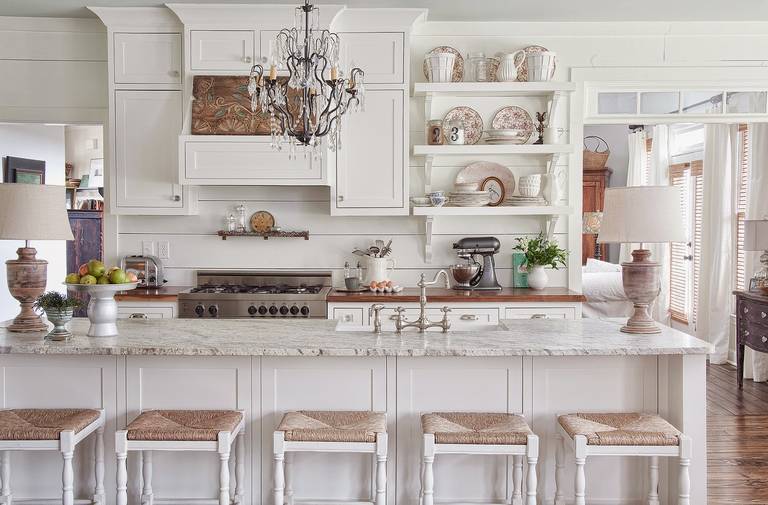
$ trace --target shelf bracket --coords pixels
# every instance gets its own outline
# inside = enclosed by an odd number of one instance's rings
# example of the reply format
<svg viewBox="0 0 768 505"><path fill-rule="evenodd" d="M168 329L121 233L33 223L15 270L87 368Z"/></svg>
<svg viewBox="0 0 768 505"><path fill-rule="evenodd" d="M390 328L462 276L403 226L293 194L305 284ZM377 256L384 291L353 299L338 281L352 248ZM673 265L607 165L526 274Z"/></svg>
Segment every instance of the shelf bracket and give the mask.
<svg viewBox="0 0 768 505"><path fill-rule="evenodd" d="M563 91L554 91L548 105L548 111L546 123L547 127L551 126L552 119L557 113L558 106L561 99L563 95Z"/></svg>
<svg viewBox="0 0 768 505"><path fill-rule="evenodd" d="M425 221L425 263L432 263L432 246L433 230L434 216L426 216Z"/></svg>
<svg viewBox="0 0 768 505"><path fill-rule="evenodd" d="M562 153L554 153L550 155L550 159L547 163L547 168L546 173L550 175L554 173L554 169L555 167L559 162L562 155Z"/></svg>
<svg viewBox="0 0 768 505"><path fill-rule="evenodd" d="M425 159L424 170L424 188L425 194L431 192L432 178L432 169L433 165L434 157L433 155L427 155Z"/></svg>
<svg viewBox="0 0 768 505"><path fill-rule="evenodd" d="M432 107L433 97L434 97L433 93L426 93L424 96L424 105L425 121L429 121L431 119Z"/></svg>
<svg viewBox="0 0 768 505"><path fill-rule="evenodd" d="M542 232L545 232L547 239L551 239L554 233L555 228L558 221L560 217L559 215L549 215L544 217L544 224Z"/></svg>

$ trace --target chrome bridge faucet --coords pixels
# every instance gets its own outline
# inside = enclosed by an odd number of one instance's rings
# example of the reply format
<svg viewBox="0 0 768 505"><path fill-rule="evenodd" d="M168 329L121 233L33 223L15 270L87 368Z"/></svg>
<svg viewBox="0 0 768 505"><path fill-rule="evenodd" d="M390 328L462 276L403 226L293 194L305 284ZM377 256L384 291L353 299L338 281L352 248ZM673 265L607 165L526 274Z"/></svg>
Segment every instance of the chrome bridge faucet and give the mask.
<svg viewBox="0 0 768 505"><path fill-rule="evenodd" d="M420 280L417 285L420 287L420 315L417 320L410 322L405 319L403 315L405 308L399 306L395 309L397 313L395 321L396 333L401 333L403 329L412 327L418 329L423 334L428 328L435 327L441 328L443 333L447 332L450 327L450 323L448 319L448 313L452 310L446 306L440 309L444 315L440 322L433 322L428 319L426 315L427 296L426 295L426 287L437 284L441 274L445 279L445 287L450 288L448 273L444 270L440 270L435 276L432 281L425 281L425 274L421 273Z"/></svg>

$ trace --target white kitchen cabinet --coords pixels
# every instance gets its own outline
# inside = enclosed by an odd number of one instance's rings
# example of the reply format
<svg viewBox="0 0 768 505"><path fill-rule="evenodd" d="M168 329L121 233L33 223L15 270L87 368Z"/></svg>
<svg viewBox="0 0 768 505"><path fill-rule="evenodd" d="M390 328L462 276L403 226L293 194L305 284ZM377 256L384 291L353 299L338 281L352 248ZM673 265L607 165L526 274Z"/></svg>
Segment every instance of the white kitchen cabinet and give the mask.
<svg viewBox="0 0 768 505"><path fill-rule="evenodd" d="M249 72L256 56L256 32L251 30L190 30L190 66L192 71L222 71Z"/></svg>
<svg viewBox="0 0 768 505"><path fill-rule="evenodd" d="M168 319L177 317L178 313L177 302L156 302L134 301L118 301L118 319L127 319L131 318L144 319Z"/></svg>
<svg viewBox="0 0 768 505"><path fill-rule="evenodd" d="M364 326L368 324L368 316L366 310L362 307L340 307L329 310L330 318L337 320L340 324L348 326Z"/></svg>
<svg viewBox="0 0 768 505"><path fill-rule="evenodd" d="M388 33L361 33L343 32L339 34L342 42L340 59L346 69L351 69L354 64L365 71L365 83L376 84L402 84L404 80L404 33L400 32Z"/></svg>
<svg viewBox="0 0 768 505"><path fill-rule="evenodd" d="M115 84L164 84L181 85L181 35L177 33L114 33L113 75Z"/></svg>
<svg viewBox="0 0 768 505"><path fill-rule="evenodd" d="M182 91L160 91L116 90L114 99L115 109L114 150L115 154L113 212L119 214L188 214L190 202L186 191L178 183L177 139L182 125Z"/></svg>
<svg viewBox="0 0 768 505"><path fill-rule="evenodd" d="M580 316L580 303L579 307L560 305L560 306L508 307L505 311L505 319L531 319L535 318L558 319L576 319L577 309Z"/></svg>
<svg viewBox="0 0 768 505"><path fill-rule="evenodd" d="M365 111L347 114L343 121L342 135L343 143L342 148L336 155L335 185L332 191L332 215L406 215L409 211L404 198L407 193L407 158L404 146L407 129L404 114L404 89L370 89L366 91Z"/></svg>

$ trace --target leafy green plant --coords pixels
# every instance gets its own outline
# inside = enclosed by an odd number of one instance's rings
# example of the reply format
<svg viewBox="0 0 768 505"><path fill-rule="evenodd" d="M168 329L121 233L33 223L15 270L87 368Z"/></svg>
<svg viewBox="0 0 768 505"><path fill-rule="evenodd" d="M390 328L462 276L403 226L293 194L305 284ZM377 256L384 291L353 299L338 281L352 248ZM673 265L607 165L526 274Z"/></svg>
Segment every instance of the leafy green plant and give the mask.
<svg viewBox="0 0 768 505"><path fill-rule="evenodd" d="M76 298L70 298L55 291L50 291L39 296L34 303L34 308L40 310L57 310L62 311L77 308L81 306L81 301Z"/></svg>
<svg viewBox="0 0 768 505"><path fill-rule="evenodd" d="M559 247L557 243L548 239L542 232L535 238L520 237L516 239L517 243L513 250L522 252L525 256L525 264L528 266L548 266L556 270L561 266L566 266L567 251Z"/></svg>

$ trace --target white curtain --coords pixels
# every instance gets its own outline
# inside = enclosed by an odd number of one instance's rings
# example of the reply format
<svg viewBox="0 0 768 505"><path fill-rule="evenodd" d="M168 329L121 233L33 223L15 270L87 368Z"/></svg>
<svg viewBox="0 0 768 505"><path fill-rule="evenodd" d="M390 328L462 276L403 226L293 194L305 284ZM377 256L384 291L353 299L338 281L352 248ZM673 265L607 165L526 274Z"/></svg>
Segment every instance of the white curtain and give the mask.
<svg viewBox="0 0 768 505"><path fill-rule="evenodd" d="M641 130L633 132L628 134L628 158L627 181L626 186L630 187L635 186L647 185L647 162L646 145L647 135L645 131ZM621 244L620 249L620 262L632 262L631 251L640 247L636 244Z"/></svg>
<svg viewBox="0 0 768 505"><path fill-rule="evenodd" d="M749 162L749 178L747 188L747 210L746 215L747 219L768 219L768 124L757 123L749 125L749 139L750 143ZM754 352L748 349L747 358L751 353L753 380L761 382L768 381L768 355L764 353ZM747 280L759 266L759 259L760 252L747 252L746 270Z"/></svg>
<svg viewBox="0 0 768 505"><path fill-rule="evenodd" d="M702 251L696 336L713 344L716 350L710 357L710 362L718 364L723 363L728 359L730 324L732 305L731 288L734 276L734 246L733 224L736 211L734 192L736 185L738 157L738 125L707 124L705 128L705 141L703 167L703 183L704 189L702 235Z"/></svg>
<svg viewBox="0 0 768 505"><path fill-rule="evenodd" d="M660 276L661 290L655 301L652 315L655 320L667 325L671 324L670 303L670 243L655 243L644 246L652 252L651 259L660 264L661 268ZM655 125L653 129L653 137L650 164L648 168L648 184L654 186L668 186L670 182L669 166L670 162L670 155L668 129L668 125Z"/></svg>

